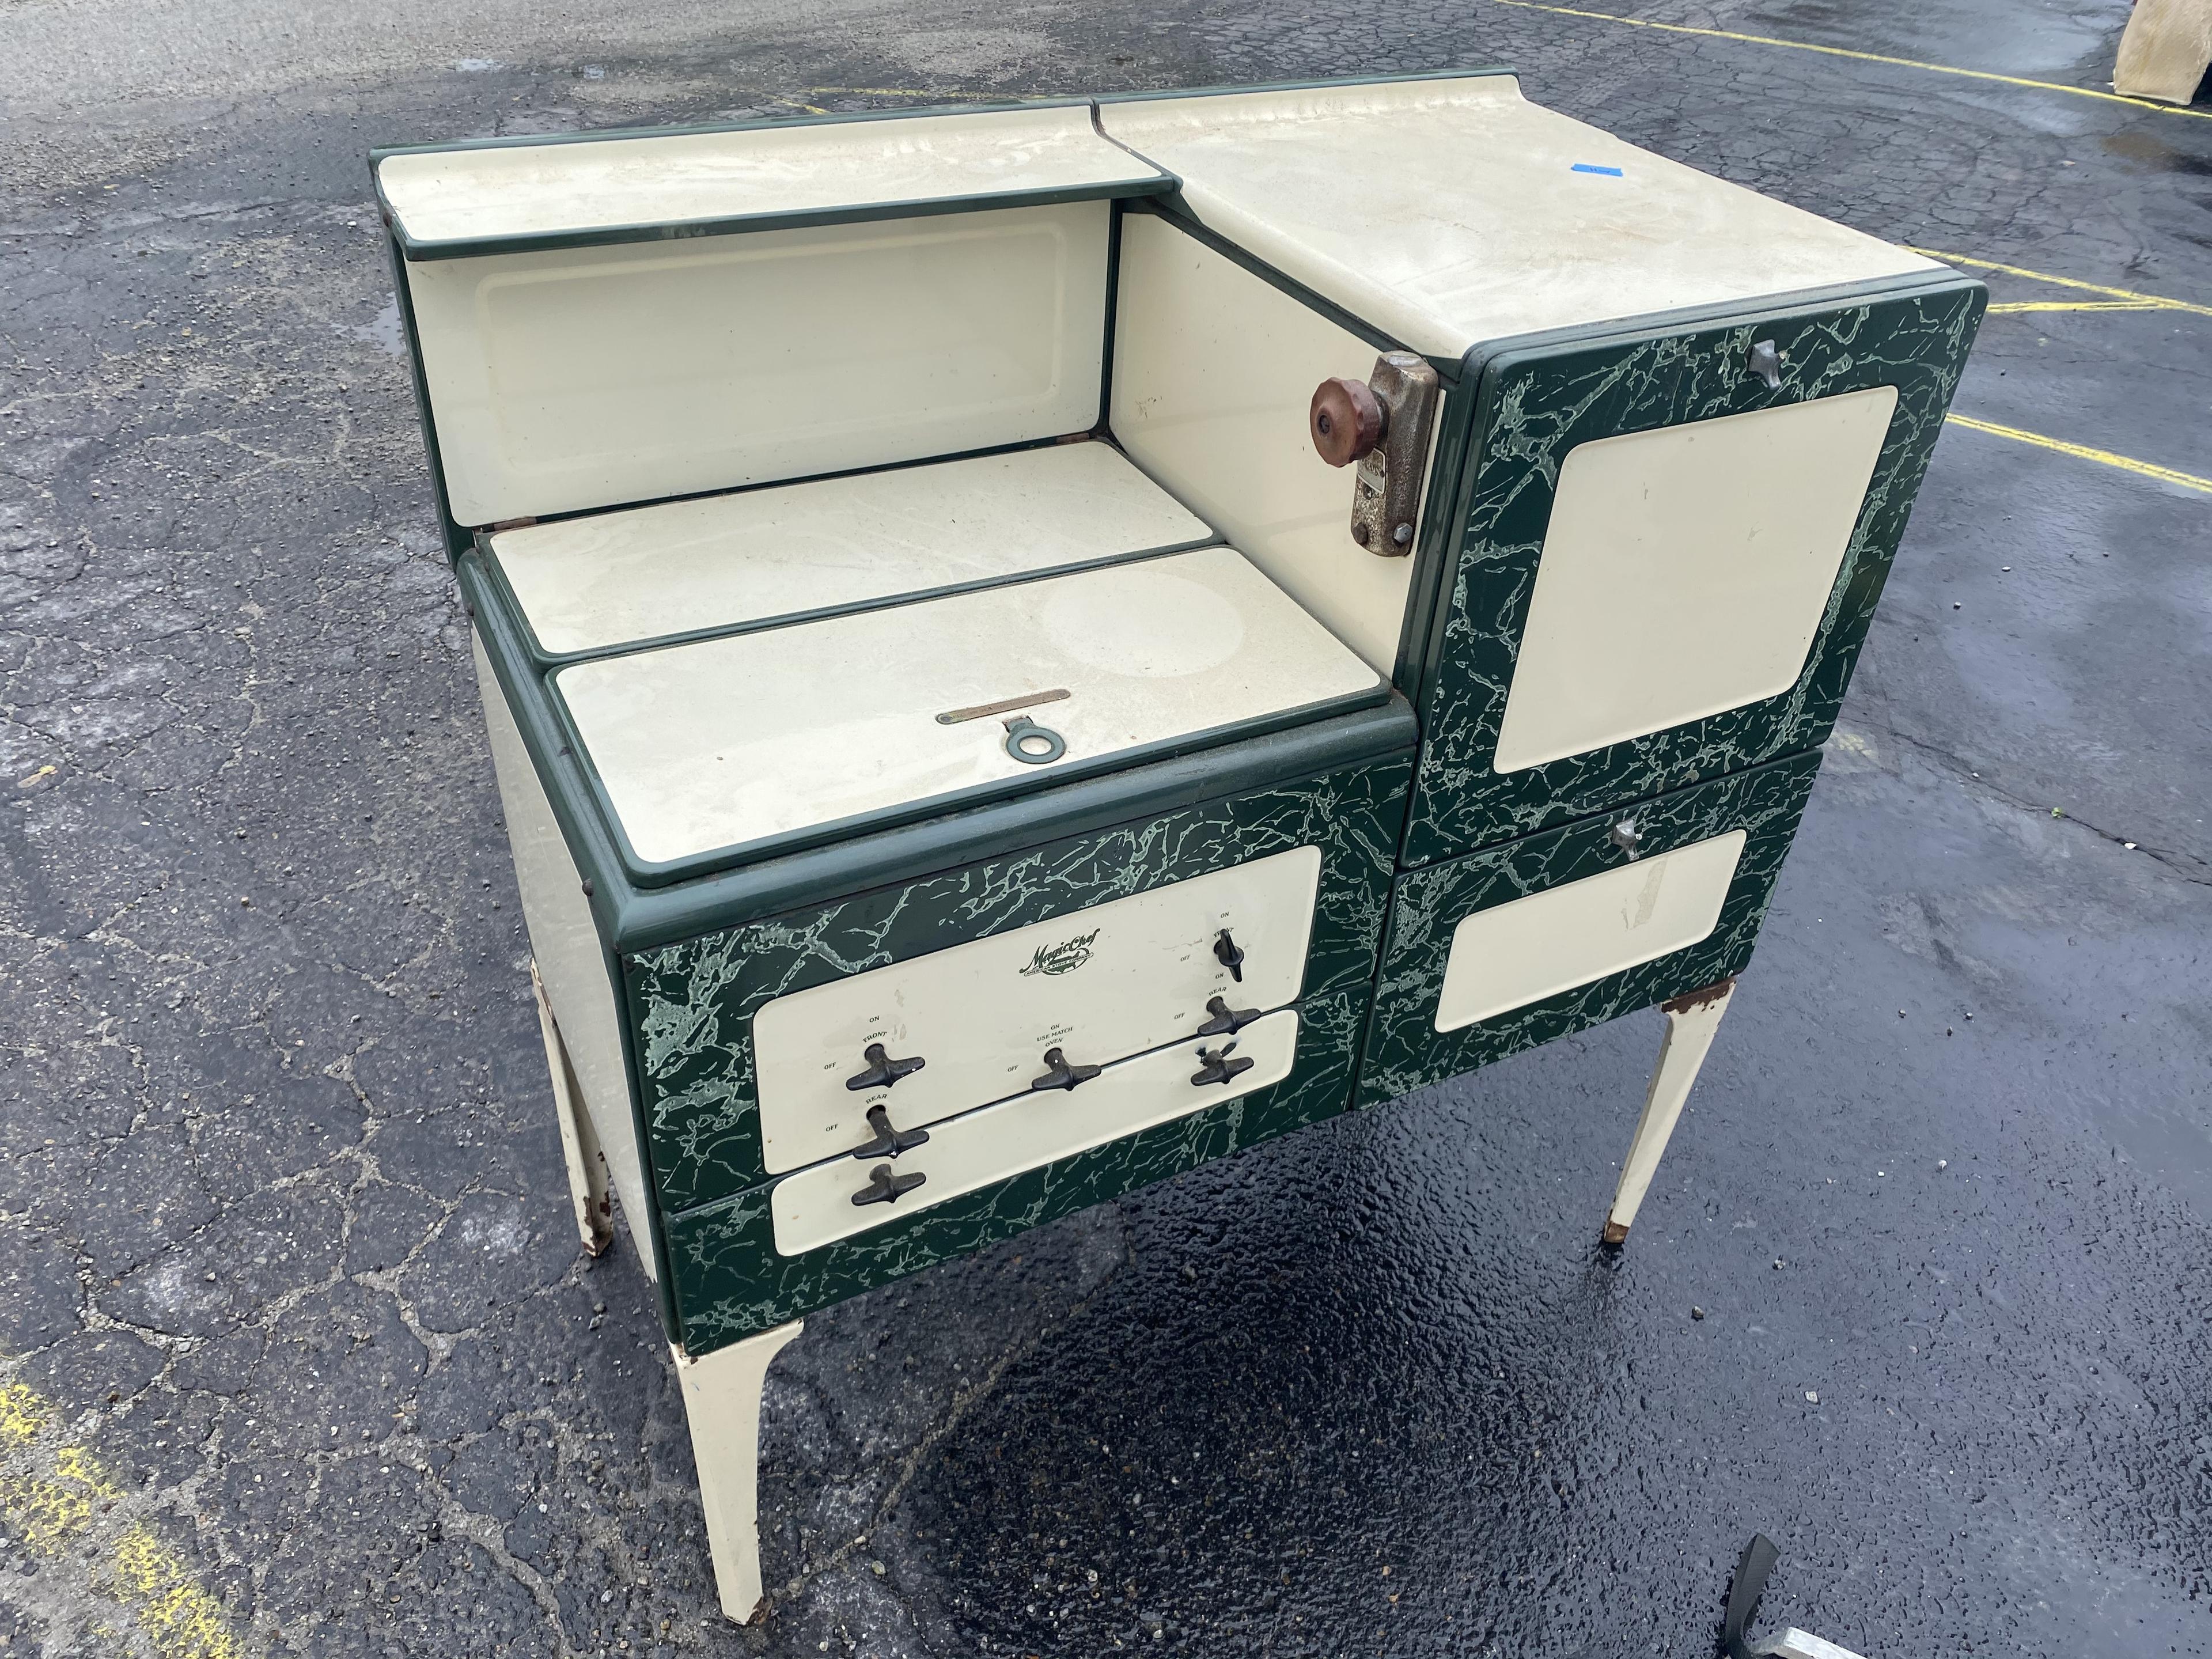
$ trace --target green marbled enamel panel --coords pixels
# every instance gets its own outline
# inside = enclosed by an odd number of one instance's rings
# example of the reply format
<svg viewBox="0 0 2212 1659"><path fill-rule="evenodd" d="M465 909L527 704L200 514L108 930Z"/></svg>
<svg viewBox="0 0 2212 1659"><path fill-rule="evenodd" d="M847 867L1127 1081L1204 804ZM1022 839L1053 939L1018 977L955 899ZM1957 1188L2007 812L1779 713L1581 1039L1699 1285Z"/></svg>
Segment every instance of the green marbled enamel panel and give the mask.
<svg viewBox="0 0 2212 1659"><path fill-rule="evenodd" d="M1323 866L1303 992L1307 998L1370 982L1411 775L1411 757L1395 757L1171 813L634 955L625 960L651 1158L663 1211L674 1213L748 1189L764 1180L754 1083L751 1017L766 1002L789 993L1304 845L1321 847Z"/></svg>
<svg viewBox="0 0 2212 1659"><path fill-rule="evenodd" d="M1565 825L1401 876L1397 884L1358 1091L1361 1104L1377 1103L1734 975L1746 967L1820 762L1815 750L1636 804L1634 816L1644 858L1741 828L1748 835L1714 932L1694 945L1460 1030L1440 1034L1433 1027L1455 928L1470 914L1623 866L1630 858L1609 839L1616 813Z"/></svg>
<svg viewBox="0 0 2212 1659"><path fill-rule="evenodd" d="M686 1352L699 1355L938 1262L975 1251L1029 1229L1346 1110L1367 1004L1363 988L1304 1002L1295 1068L1281 1083L1009 1179L927 1210L791 1258L775 1251L768 1185L668 1220L669 1253Z"/></svg>
<svg viewBox="0 0 2212 1659"><path fill-rule="evenodd" d="M1965 281L1902 296L1635 341L1504 351L1486 368L1476 421L1479 440L1461 549L1448 577L1448 614L1425 704L1425 739L1406 845L1406 863L1413 866L1820 744L1830 731L1984 306L1981 285ZM1576 445L1600 439L1838 395L1886 384L1898 387L1897 406L1817 635L1796 684L1776 696L1661 732L1505 775L1492 764L1561 466ZM1781 389L1772 391L1744 368L1752 341L1771 338L1787 354Z"/></svg>

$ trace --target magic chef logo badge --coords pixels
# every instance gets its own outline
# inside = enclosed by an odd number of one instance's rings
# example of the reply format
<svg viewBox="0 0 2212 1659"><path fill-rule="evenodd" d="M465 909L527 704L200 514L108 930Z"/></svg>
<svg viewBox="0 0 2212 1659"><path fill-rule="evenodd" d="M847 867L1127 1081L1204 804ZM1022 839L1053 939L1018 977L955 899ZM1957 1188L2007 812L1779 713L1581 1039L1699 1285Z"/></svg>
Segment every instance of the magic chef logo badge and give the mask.
<svg viewBox="0 0 2212 1659"><path fill-rule="evenodd" d="M1054 945L1039 947L1029 964L1018 971L1024 976L1036 975L1055 976L1071 972L1083 966L1091 959L1092 945L1101 930L1094 930L1091 933Z"/></svg>

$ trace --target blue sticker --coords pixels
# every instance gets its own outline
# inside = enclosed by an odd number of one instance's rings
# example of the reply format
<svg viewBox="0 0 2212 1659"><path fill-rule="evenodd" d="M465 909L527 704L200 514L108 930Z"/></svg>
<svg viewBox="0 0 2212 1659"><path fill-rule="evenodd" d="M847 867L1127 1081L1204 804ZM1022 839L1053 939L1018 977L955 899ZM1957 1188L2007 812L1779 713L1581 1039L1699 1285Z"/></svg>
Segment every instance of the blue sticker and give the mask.
<svg viewBox="0 0 2212 1659"><path fill-rule="evenodd" d="M1613 177L1623 177L1623 170L1619 167L1582 163L1572 164L1571 170L1579 173L1596 174Z"/></svg>

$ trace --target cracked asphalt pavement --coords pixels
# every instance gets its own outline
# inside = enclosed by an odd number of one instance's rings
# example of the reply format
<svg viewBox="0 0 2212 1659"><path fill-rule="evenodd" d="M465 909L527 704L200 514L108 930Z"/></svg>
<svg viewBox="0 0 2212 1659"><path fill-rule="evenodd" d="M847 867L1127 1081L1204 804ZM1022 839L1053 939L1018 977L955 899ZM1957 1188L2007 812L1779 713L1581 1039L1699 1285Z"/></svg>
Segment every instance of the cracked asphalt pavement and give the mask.
<svg viewBox="0 0 2212 1659"><path fill-rule="evenodd" d="M579 1257L527 985L524 938L454 592L440 554L363 155L373 143L1033 94L1511 62L1533 96L1649 146L1897 241L2212 306L2212 119L1494 1L967 4L567 5L0 0L0 1649L50 1655L1326 1655L1703 1656L1735 1553L1755 1528L1780 1541L1772 1613L1869 1654L2198 1655L2212 1638L2212 494L1958 426L1945 435L1756 960L1625 1255L1594 1247L1659 1030L1648 1014L1248 1154L817 1316L770 1377L762 1498L769 1615L741 1631L716 1616L681 1407L635 1255ZM2165 311L2001 310L1985 325L1959 411L2199 477L2212 476L2212 316ZM2123 0L1653 1L1639 16L2095 88L2107 83ZM2096 297L1996 273L2000 303Z"/></svg>

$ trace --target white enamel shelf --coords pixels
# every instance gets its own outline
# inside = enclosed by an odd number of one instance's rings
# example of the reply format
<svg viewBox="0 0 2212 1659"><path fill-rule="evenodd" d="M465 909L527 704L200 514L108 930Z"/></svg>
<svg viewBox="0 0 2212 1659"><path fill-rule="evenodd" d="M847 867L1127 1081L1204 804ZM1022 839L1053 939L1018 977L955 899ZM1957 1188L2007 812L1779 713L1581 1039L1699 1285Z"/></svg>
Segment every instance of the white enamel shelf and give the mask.
<svg viewBox="0 0 2212 1659"><path fill-rule="evenodd" d="M550 677L635 854L661 863L890 811L1325 704L1382 693L1381 679L1233 549L1217 547L775 629L568 664ZM1065 741L1065 755L1042 765L1016 760L1006 747L1017 714L1048 728ZM1012 701L1029 706L947 723L937 716Z"/></svg>
<svg viewBox="0 0 2212 1659"><path fill-rule="evenodd" d="M1213 532L1106 443L1089 441L863 474L602 514L499 532L489 538L493 553L542 649L558 655L994 580L1213 539Z"/></svg>

